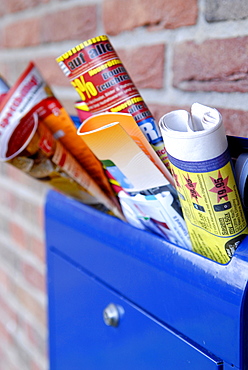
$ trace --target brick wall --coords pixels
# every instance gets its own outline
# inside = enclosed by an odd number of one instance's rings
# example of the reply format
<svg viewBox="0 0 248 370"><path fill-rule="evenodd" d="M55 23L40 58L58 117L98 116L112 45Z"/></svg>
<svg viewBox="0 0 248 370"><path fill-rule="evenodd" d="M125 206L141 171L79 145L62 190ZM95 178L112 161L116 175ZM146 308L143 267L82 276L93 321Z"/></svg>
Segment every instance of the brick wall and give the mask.
<svg viewBox="0 0 248 370"><path fill-rule="evenodd" d="M7 164L1 163L0 168L0 271L0 370L25 369L47 369L47 362L46 296L45 263L43 206L46 189L38 182Z"/></svg>
<svg viewBox="0 0 248 370"><path fill-rule="evenodd" d="M170 110L181 108L187 108L196 101L219 109L223 116L227 133L240 136L248 134L248 6L246 0L173 0L14 0L0 0L0 72L11 85L31 60L35 61L46 79L51 85L54 92L70 113L74 113L73 102L79 98L56 63L55 58L72 47L85 40L101 34L108 34L112 43L152 112L157 119ZM0 370L17 370L47 369L46 342L46 309L43 210L46 188L7 164L1 164L0 169L0 226L1 230L0 239Z"/></svg>

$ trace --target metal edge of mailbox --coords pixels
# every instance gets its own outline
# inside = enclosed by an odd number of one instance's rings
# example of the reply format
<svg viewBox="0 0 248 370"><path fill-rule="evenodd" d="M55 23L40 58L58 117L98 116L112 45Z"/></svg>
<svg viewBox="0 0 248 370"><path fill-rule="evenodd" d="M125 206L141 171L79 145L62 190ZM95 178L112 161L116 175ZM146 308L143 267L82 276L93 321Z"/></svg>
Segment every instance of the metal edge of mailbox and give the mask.
<svg viewBox="0 0 248 370"><path fill-rule="evenodd" d="M230 263L226 265L221 265L166 241L152 234L136 229L112 216L106 215L54 191L49 191L46 203L46 236L47 248L61 255L88 273L93 275L111 288L145 310L159 320L225 361L239 368L243 368L242 362L246 360L242 350L245 345L247 334L246 313L247 301L245 293L248 277L248 244L246 240L240 245Z"/></svg>

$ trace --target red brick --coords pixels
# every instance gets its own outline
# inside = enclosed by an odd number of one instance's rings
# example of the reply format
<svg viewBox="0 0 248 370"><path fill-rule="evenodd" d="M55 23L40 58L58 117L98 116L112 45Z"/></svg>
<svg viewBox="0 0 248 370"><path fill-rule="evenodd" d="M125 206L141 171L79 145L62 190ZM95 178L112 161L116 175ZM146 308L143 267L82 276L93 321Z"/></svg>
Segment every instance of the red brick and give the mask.
<svg viewBox="0 0 248 370"><path fill-rule="evenodd" d="M35 64L40 71L45 81L50 85L55 85L59 86L70 87L73 89L72 85L70 84L69 80L64 74L56 61L56 57L60 56L58 55L53 55L55 56L33 58L33 60ZM63 52L62 50L61 53Z"/></svg>
<svg viewBox="0 0 248 370"><path fill-rule="evenodd" d="M2 32L3 28L1 25L0 30L0 50L4 48L4 44L3 31ZM1 77L5 77L4 71L5 69L5 65L3 61L1 61L0 66L1 74L0 72Z"/></svg>
<svg viewBox="0 0 248 370"><path fill-rule="evenodd" d="M220 112L223 118L223 121L227 135L244 137L248 137L248 124L247 126L248 118L248 111L229 109L217 108Z"/></svg>
<svg viewBox="0 0 248 370"><path fill-rule="evenodd" d="M3 340L9 344L7 345L11 345L12 343L12 339L13 339L11 335L8 331L6 326L0 321L0 338L3 339L5 339Z"/></svg>
<svg viewBox="0 0 248 370"><path fill-rule="evenodd" d="M118 54L124 66L131 77L135 85L139 88L150 88L159 89L163 87L164 72L165 60L165 45L161 44L157 44L155 45L145 46L137 48L126 49L118 50Z"/></svg>
<svg viewBox="0 0 248 370"><path fill-rule="evenodd" d="M15 167L8 163L6 163L6 168L5 166L6 173L5 171L6 176L7 176L13 180L14 180L20 183L23 183L23 180L27 175L23 172Z"/></svg>
<svg viewBox="0 0 248 370"><path fill-rule="evenodd" d="M18 314L11 308L7 302L6 297L2 297L0 294L0 307L1 317L5 317L11 320L16 323L17 323L18 318Z"/></svg>
<svg viewBox="0 0 248 370"><path fill-rule="evenodd" d="M92 37L96 33L97 21L97 12L96 14L97 7L94 5L90 6L79 6L63 10L58 11L51 14L49 13L43 17L42 22L41 41L44 42L59 41L66 40L79 39L80 42ZM77 45L72 45L73 47ZM66 52L67 50L62 51Z"/></svg>
<svg viewBox="0 0 248 370"><path fill-rule="evenodd" d="M121 59L124 65L137 87L142 88L153 88L158 89L163 87L163 82L165 58L165 45L161 44L145 46L142 47L127 49L119 49L117 52ZM34 58L33 60L48 84L67 87L72 87L67 77L63 73L55 60L58 55L57 56L44 58ZM75 114L73 106L69 109Z"/></svg>
<svg viewBox="0 0 248 370"><path fill-rule="evenodd" d="M149 104L149 103L147 104L157 123L158 121L159 123L160 118L164 115L174 110L183 109L189 111L190 107L191 106L181 106L169 105L155 104L153 103Z"/></svg>
<svg viewBox="0 0 248 370"><path fill-rule="evenodd" d="M18 335L16 335L16 331L12 331L14 332L10 332L10 334L12 337L12 341L11 346L15 353L15 358L17 359L14 361L18 363L18 369L30 369L30 360L31 354L24 350L24 345ZM16 329L19 330L19 327Z"/></svg>
<svg viewBox="0 0 248 370"><path fill-rule="evenodd" d="M45 198L46 193L51 187L45 183L41 180L40 180L33 178L27 174L20 170L9 164L7 164L5 168L6 173L6 176L17 182L19 187L23 185L26 190L30 189L34 192L32 193L37 194L37 198L41 200ZM42 221L39 218L38 222Z"/></svg>
<svg viewBox="0 0 248 370"><path fill-rule="evenodd" d="M38 320L41 325L46 325L47 322L46 317L46 312L44 308L30 293L25 290L20 286L19 285L16 291L16 299L20 302L22 306L26 308L34 318Z"/></svg>
<svg viewBox="0 0 248 370"><path fill-rule="evenodd" d="M9 64L4 62L2 59L0 62L0 76L4 78L7 84L8 83L10 87L10 82L8 81L7 76L9 72ZM0 48L2 45L2 34L1 32L0 39Z"/></svg>
<svg viewBox="0 0 248 370"><path fill-rule="evenodd" d="M27 59L18 59L18 63L15 57L6 59L5 61L4 58L1 62L0 69L0 73L5 79L9 85L11 87L16 81L18 77L19 79L20 74L25 70L29 62L29 56L27 56ZM24 57L25 57L25 53L22 53Z"/></svg>
<svg viewBox="0 0 248 370"><path fill-rule="evenodd" d="M62 98L61 103L66 110L70 115L75 115L73 116L77 115L77 113L74 107L75 101L75 99L63 99Z"/></svg>
<svg viewBox="0 0 248 370"><path fill-rule="evenodd" d="M3 289L7 291L9 286L9 278L7 274L1 269L0 270L0 287L1 285Z"/></svg>
<svg viewBox="0 0 248 370"><path fill-rule="evenodd" d="M248 60L247 56L248 52L248 37L239 37L237 38L208 40L200 44L190 41L182 43L176 45L174 54L173 69L174 76L173 85L183 90L194 91L198 90L205 91L233 92L235 91L244 92L248 92Z"/></svg>
<svg viewBox="0 0 248 370"><path fill-rule="evenodd" d="M6 176L10 177L14 181L18 182L19 186L22 185L26 188L27 187L31 188L33 190L32 191L36 192L39 197L46 193L48 186L43 182L39 180L34 178L20 170L10 164L6 164Z"/></svg>
<svg viewBox="0 0 248 370"><path fill-rule="evenodd" d="M8 165L9 167L8 163L0 162L0 170L1 174L7 175L5 174L7 174L7 170L6 172Z"/></svg>
<svg viewBox="0 0 248 370"><path fill-rule="evenodd" d="M41 261L44 262L45 260L45 247L44 242L41 241L34 236L29 235L27 243L28 249L30 252L31 253Z"/></svg>
<svg viewBox="0 0 248 370"><path fill-rule="evenodd" d="M10 222L9 229L10 235L9 235L11 239L17 243L20 247L26 249L27 243L27 238L28 238L27 234L23 228L19 225L14 222Z"/></svg>
<svg viewBox="0 0 248 370"><path fill-rule="evenodd" d="M7 24L3 30L3 46L6 48L15 48L29 46L33 46L39 44L40 40L40 20L37 18L33 18L31 19L25 19L17 21L13 23Z"/></svg>
<svg viewBox="0 0 248 370"><path fill-rule="evenodd" d="M41 368L40 364L31 359L30 364L30 369L28 370L40 370Z"/></svg>
<svg viewBox="0 0 248 370"><path fill-rule="evenodd" d="M15 279L14 281L14 276L10 273L9 272L8 281L8 294L10 294L10 296L15 297L16 297L16 295L18 291L19 287L17 285Z"/></svg>
<svg viewBox="0 0 248 370"><path fill-rule="evenodd" d="M46 283L44 274L43 274L36 269L38 268L36 268L30 264L24 261L22 264L22 275L26 280L29 284L30 284L35 288L45 293L46 289Z"/></svg>
<svg viewBox="0 0 248 370"><path fill-rule="evenodd" d="M187 2L184 0L153 0L152 2L149 0L104 0L103 7L103 22L106 33L110 35L116 35L127 30L132 30L138 27L145 26L145 27L150 26L161 29L165 28L170 29L178 28L179 27L192 25L196 23L198 10L197 5L197 0L188 0Z"/></svg>
<svg viewBox="0 0 248 370"><path fill-rule="evenodd" d="M42 206L36 206L35 209L34 216L35 214L35 219L37 222L37 226L38 226L40 230L44 230L44 225L45 227L44 222L45 224L44 215L44 205L40 205Z"/></svg>
<svg viewBox="0 0 248 370"><path fill-rule="evenodd" d="M4 263L6 267L6 268L10 268L10 272L13 271L16 273L20 272L21 262L21 258L17 252L14 248L9 248L9 246L7 244L5 245L1 243L0 246L0 254L2 263Z"/></svg>
<svg viewBox="0 0 248 370"><path fill-rule="evenodd" d="M47 3L51 0L17 0L19 1L13 0L1 0L0 5L0 16L2 16L9 13L15 13L21 11L25 9L31 8L40 4L45 3Z"/></svg>
<svg viewBox="0 0 248 370"><path fill-rule="evenodd" d="M2 271L5 275L3 278L5 279L5 280L2 285L2 281L1 284L5 292L9 292L8 293L10 296L15 294L16 290L16 286L14 282L13 281L13 277L10 275Z"/></svg>
<svg viewBox="0 0 248 370"><path fill-rule="evenodd" d="M10 221L8 217L6 217L6 218L2 216L0 226L0 233L3 235L8 238L10 234ZM1 242L0 245L1 247Z"/></svg>
<svg viewBox="0 0 248 370"><path fill-rule="evenodd" d="M2 370L6 369L11 370L19 370L16 366L15 367L9 358L8 359L8 354L5 348L1 348L1 346L0 347L0 365L1 365L0 369ZM0 339L0 343L3 344L1 338Z"/></svg>
<svg viewBox="0 0 248 370"><path fill-rule="evenodd" d="M26 323L26 333L27 337L34 347L35 346L38 352L45 357L47 354L47 350L46 341L44 337L42 337L42 336L37 328L32 326L28 323ZM35 370L35 367L34 368Z"/></svg>
<svg viewBox="0 0 248 370"><path fill-rule="evenodd" d="M36 201L34 195L32 198L28 198L24 197L20 194L15 194L14 189L10 195L10 201L6 204L13 212L14 213L24 217L30 224L41 230L43 230L44 225L43 214L43 206L36 204ZM32 231L31 229L30 232Z"/></svg>
<svg viewBox="0 0 248 370"><path fill-rule="evenodd" d="M227 135L244 137L248 137L248 128L247 124L248 120L248 111L231 109L221 108L223 107L211 106L214 108L218 109L222 116L225 129ZM181 109L187 110L189 113L190 109L190 106L180 106L170 105L152 104L148 104L149 108L153 115L156 121L158 122L162 116L174 110Z"/></svg>
<svg viewBox="0 0 248 370"><path fill-rule="evenodd" d="M0 186L0 202L1 206L4 206L10 209L11 209L13 204L14 204L15 199L15 195L10 191L4 188L1 188Z"/></svg>

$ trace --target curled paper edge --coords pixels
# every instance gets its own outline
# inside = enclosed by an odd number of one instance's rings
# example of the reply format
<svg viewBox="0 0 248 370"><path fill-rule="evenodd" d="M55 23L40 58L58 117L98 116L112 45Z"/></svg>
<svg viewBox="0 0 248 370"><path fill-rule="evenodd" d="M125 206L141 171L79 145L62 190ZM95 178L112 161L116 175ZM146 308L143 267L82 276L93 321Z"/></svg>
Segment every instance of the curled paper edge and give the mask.
<svg viewBox="0 0 248 370"><path fill-rule="evenodd" d="M215 109L209 108L196 102L192 107L191 115L185 110L176 110L166 114L160 119L159 123L167 153L173 157L186 161L200 161L207 160L218 157L220 155L226 150L228 145L221 114ZM210 109L214 111L216 118L210 122L205 113L212 112ZM196 131L192 130L194 125L199 129ZM200 120L202 128L200 127L199 120ZM192 115L194 119L192 120Z"/></svg>

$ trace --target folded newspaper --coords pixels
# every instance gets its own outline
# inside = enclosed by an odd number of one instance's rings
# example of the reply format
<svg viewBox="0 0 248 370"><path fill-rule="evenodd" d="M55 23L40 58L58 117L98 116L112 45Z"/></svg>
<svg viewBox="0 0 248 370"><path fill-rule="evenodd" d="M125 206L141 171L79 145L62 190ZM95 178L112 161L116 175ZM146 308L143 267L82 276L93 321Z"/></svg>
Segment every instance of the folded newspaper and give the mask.
<svg viewBox="0 0 248 370"><path fill-rule="evenodd" d="M229 261L239 244L248 233L247 225L235 179L226 137L221 115L217 110L195 102L192 106L190 114L184 110L173 111L163 116L160 120L160 126L171 167L184 216L189 232L194 251L223 264Z"/></svg>

